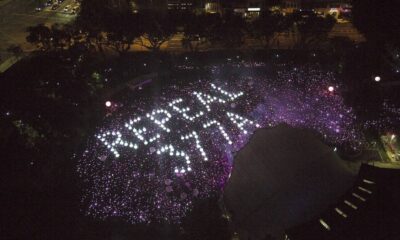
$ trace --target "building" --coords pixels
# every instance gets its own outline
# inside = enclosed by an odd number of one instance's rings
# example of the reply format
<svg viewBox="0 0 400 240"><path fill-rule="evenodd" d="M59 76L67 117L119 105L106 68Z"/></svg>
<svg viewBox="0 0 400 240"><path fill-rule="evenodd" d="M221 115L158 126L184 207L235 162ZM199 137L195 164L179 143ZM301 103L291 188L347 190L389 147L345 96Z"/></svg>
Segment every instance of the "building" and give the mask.
<svg viewBox="0 0 400 240"><path fill-rule="evenodd" d="M301 8L301 0L283 0L281 4L282 6L282 8L288 8L297 9Z"/></svg>
<svg viewBox="0 0 400 240"><path fill-rule="evenodd" d="M286 230L287 239L294 240L318 240L322 239L329 240L351 240L355 239L372 240L380 239L391 240L398 239L400 232L398 227L399 221L398 217L400 210L399 204L400 198L399 183L400 185L400 169L386 168L380 168L363 164L360 169L356 183L341 198L312 220Z"/></svg>
<svg viewBox="0 0 400 240"><path fill-rule="evenodd" d="M167 3L167 9L170 11L192 11L194 8L196 4L195 5L195 1L191 0L168 0Z"/></svg>
<svg viewBox="0 0 400 240"><path fill-rule="evenodd" d="M346 0L281 0L281 8L284 13L292 13L299 10L306 11L313 11L317 14L324 16L331 15L338 19L351 19L351 9L352 7L350 1Z"/></svg>
<svg viewBox="0 0 400 240"><path fill-rule="evenodd" d="M167 0L134 0L132 4L134 7L134 9L139 11L142 10L151 10L162 11L166 11L167 9Z"/></svg>
<svg viewBox="0 0 400 240"><path fill-rule="evenodd" d="M204 0L133 0L132 3L133 9L137 11L144 10L150 10L163 11L161 12L168 11L199 11L200 9L201 13L205 8L205 4L206 4Z"/></svg>
<svg viewBox="0 0 400 240"><path fill-rule="evenodd" d="M332 148L324 143L310 131L294 128L284 124L271 128L256 129L249 142L235 155L233 168L229 179L224 189L223 202L234 229L239 235L241 239L264 240L271 236L279 240L286 230L312 220L336 202L346 191L352 187L357 177L358 165L346 162L339 157Z"/></svg>
<svg viewBox="0 0 400 240"><path fill-rule="evenodd" d="M222 11L222 6L220 2L221 1L207 1L206 3L205 1L204 8L205 12L211 14L220 13L221 15Z"/></svg>

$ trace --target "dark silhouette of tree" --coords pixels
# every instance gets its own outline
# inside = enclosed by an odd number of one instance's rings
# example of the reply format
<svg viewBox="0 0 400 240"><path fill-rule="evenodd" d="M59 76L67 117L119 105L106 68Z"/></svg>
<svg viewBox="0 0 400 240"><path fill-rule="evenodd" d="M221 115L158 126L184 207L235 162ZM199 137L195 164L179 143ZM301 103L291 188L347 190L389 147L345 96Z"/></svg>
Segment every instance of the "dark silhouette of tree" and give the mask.
<svg viewBox="0 0 400 240"><path fill-rule="evenodd" d="M9 46L7 49L8 52L12 54L14 54L12 55L16 58L20 58L22 56L23 52L22 48L18 45L12 44L14 45Z"/></svg>
<svg viewBox="0 0 400 240"><path fill-rule="evenodd" d="M143 32L143 36L138 39L138 43L142 46L152 51L159 51L161 46L166 42L171 39L176 32L176 23L170 20L168 14L161 14L157 12L153 11L144 11L139 16L141 20Z"/></svg>
<svg viewBox="0 0 400 240"><path fill-rule="evenodd" d="M344 62L344 59L349 51L351 51L354 46L354 42L347 37L333 37L333 38L329 40L330 45L330 49L333 55L334 56L335 56L338 63L341 64Z"/></svg>
<svg viewBox="0 0 400 240"><path fill-rule="evenodd" d="M289 18L285 18L282 14L271 13L270 11L266 11L261 13L260 17L252 22L250 26L250 31L251 35L262 42L267 49L270 46L271 40L275 37L277 33L281 33L288 30L291 25Z"/></svg>
<svg viewBox="0 0 400 240"><path fill-rule="evenodd" d="M400 28L400 2L396 0L388 0L384 1L376 0L353 0L352 4L353 8L352 12L354 25L364 34L368 41L375 43L377 48L381 48L383 43L389 43L395 44L400 48L400 34L399 36Z"/></svg>
<svg viewBox="0 0 400 240"><path fill-rule="evenodd" d="M26 38L27 42L37 45L38 48L45 50L50 50L52 47L51 40L52 42L51 29L46 26L42 24L38 24L37 26L27 27L28 35Z"/></svg>
<svg viewBox="0 0 400 240"><path fill-rule="evenodd" d="M75 35L79 33L75 31L75 30L73 25L65 25L55 24L51 26L51 37L52 41L51 41L53 48L57 50L68 49L75 43L76 37Z"/></svg>
<svg viewBox="0 0 400 240"><path fill-rule="evenodd" d="M78 28L83 31L86 37L85 39L88 48L93 48L100 52L100 53L104 54L104 45L106 42L106 37L105 32L108 26L114 22L113 18L116 14L120 13L121 8L119 4L115 5L112 0L84 0L81 4L81 9L77 17L76 22ZM121 3L118 0L117 3Z"/></svg>
<svg viewBox="0 0 400 240"><path fill-rule="evenodd" d="M311 14L305 17L300 13L294 13L291 17L294 22L294 29L297 35L297 40L295 44L295 48L304 48L306 49L312 47L317 47L317 46L327 42L329 33L333 27L336 21L332 16L328 15L325 17L318 16L314 14Z"/></svg>
<svg viewBox="0 0 400 240"><path fill-rule="evenodd" d="M183 239L192 240L212 240L217 239L222 240L227 239L225 240L231 239L231 234L229 230L229 225L226 219L222 216L223 214L218 204L218 200L214 197L215 198L205 199L200 202L196 203L194 208L184 220L183 219L182 227L184 231L183 234Z"/></svg>
<svg viewBox="0 0 400 240"><path fill-rule="evenodd" d="M47 51L56 50L65 50L70 48L74 44L80 42L83 37L83 35L76 29L75 25L69 24L64 25L58 24L53 24L50 28L41 24L36 26L28 28L29 35L26 38L28 42L36 45L39 49Z"/></svg>
<svg viewBox="0 0 400 240"><path fill-rule="evenodd" d="M211 39L210 39L212 43L220 43L226 48L237 48L241 46L244 42L244 38L247 30L247 26L245 20L240 16L234 14L228 11L221 19L215 19L215 25L211 31Z"/></svg>
<svg viewBox="0 0 400 240"><path fill-rule="evenodd" d="M352 13L353 15L353 22L355 26L367 39L365 50L368 54L366 60L370 61L373 67L374 68L369 68L371 74L397 74L400 68L400 64L398 63L400 47L400 13L400 1L392 0L381 1L377 0L354 0ZM397 76L387 76L386 79L391 78L397 78Z"/></svg>
<svg viewBox="0 0 400 240"><path fill-rule="evenodd" d="M212 30L215 26L220 20L218 15L205 14L199 15L194 15L193 13L184 25L184 36L182 40L182 46L190 51L195 52L199 50L199 47L209 42L212 35Z"/></svg>
<svg viewBox="0 0 400 240"><path fill-rule="evenodd" d="M118 14L114 15L113 19L113 23L114 24L107 26L107 42L109 46L120 54L120 55L126 53L131 47L135 39L136 39L142 35L142 29L138 26L140 26L140 22L137 15L134 15L130 12L126 12L122 14Z"/></svg>
<svg viewBox="0 0 400 240"><path fill-rule="evenodd" d="M80 236L87 229L83 218L79 213L79 190L77 183L75 164L71 157L78 147L83 138L89 134L91 127L87 123L95 121L94 114L100 113L102 108L94 109L94 98L89 92L86 78L72 74L73 64L68 58L65 51L52 51L35 54L17 63L0 76L3 86L0 90L0 111L2 116L0 120L0 149L2 153L3 166L2 177L7 180L7 185L1 185L7 189L7 193L1 200L6 209L3 215L9 219L4 227L8 230L2 236L7 239L27 239L31 238L42 239L98 239ZM78 222L83 228L76 228Z"/></svg>

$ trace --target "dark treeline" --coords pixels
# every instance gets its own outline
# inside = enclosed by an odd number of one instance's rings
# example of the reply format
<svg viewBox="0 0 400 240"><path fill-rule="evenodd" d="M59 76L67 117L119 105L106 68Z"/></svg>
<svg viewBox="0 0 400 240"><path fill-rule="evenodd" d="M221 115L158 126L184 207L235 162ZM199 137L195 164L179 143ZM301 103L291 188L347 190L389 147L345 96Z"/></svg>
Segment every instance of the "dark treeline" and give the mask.
<svg viewBox="0 0 400 240"><path fill-rule="evenodd" d="M64 26L56 25L49 27L43 25L33 26L28 29L29 34L27 41L38 46L42 51L66 49L79 46L85 49L89 49L104 54L105 48L113 50L119 54L123 54L130 50L134 43L152 51L159 51L161 46L179 32L183 34L182 46L186 49L192 51L198 51L200 46L207 44L221 48L238 48L242 46L246 37L251 37L259 41L267 50L277 33L294 32L299 36L295 44L296 48L318 47L328 39L327 36L336 21L331 16L323 17L312 14L305 18L299 12L285 17L281 13L265 11L261 13L259 18L250 22L239 16L229 12L222 15L216 14L196 14L188 12L162 12L154 10L143 10L135 13L125 1L95 0L82 1L81 10L75 22Z"/></svg>

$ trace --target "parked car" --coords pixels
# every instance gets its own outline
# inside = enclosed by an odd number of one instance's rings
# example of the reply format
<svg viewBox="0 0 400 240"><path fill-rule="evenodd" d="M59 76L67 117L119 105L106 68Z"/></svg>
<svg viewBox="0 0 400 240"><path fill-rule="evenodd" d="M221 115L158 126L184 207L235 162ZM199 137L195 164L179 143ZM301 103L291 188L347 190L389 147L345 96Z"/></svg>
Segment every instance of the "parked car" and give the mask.
<svg viewBox="0 0 400 240"><path fill-rule="evenodd" d="M47 7L51 6L53 4L53 0L48 0L44 5Z"/></svg>
<svg viewBox="0 0 400 240"><path fill-rule="evenodd" d="M51 9L54 10L58 9L59 5L60 4L55 4L53 5L52 5Z"/></svg>
<svg viewBox="0 0 400 240"><path fill-rule="evenodd" d="M64 7L63 11L64 13L68 13L71 9L71 6L70 5L66 5L68 6Z"/></svg>

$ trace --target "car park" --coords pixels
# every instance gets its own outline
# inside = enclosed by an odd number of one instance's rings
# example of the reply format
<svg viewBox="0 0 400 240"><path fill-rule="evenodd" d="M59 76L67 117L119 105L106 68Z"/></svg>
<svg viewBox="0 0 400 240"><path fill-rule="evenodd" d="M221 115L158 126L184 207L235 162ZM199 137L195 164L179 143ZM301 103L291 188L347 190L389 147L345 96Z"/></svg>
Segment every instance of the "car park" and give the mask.
<svg viewBox="0 0 400 240"><path fill-rule="evenodd" d="M66 13L70 12L71 8L71 7L72 6L68 5L64 7L63 12Z"/></svg>
<svg viewBox="0 0 400 240"><path fill-rule="evenodd" d="M51 6L53 3L53 1L52 0L48 0L44 5L47 7Z"/></svg>
<svg viewBox="0 0 400 240"><path fill-rule="evenodd" d="M59 6L59 4L53 4L51 8L53 10L57 10Z"/></svg>

